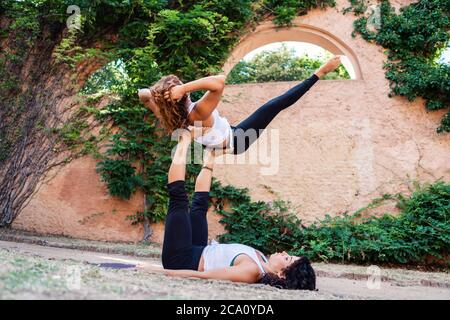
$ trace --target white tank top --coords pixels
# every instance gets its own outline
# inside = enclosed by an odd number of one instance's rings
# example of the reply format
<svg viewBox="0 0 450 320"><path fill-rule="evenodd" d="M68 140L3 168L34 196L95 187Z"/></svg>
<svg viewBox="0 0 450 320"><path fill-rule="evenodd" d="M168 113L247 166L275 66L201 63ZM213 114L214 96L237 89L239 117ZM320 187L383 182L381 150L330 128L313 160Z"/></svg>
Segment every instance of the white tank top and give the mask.
<svg viewBox="0 0 450 320"><path fill-rule="evenodd" d="M229 142L226 147L233 149L233 143L231 126L226 118L220 116L219 112L215 109L212 114L214 122L212 127L203 135L194 139L199 143L208 147L213 147L222 148L225 141ZM195 107L197 103L192 102L187 110L189 115Z"/></svg>
<svg viewBox="0 0 450 320"><path fill-rule="evenodd" d="M254 260L264 275L265 272L254 248L245 245L239 244L220 244L216 242L211 244L205 247L203 251L204 265L204 269L205 271L222 268L229 267L233 265L235 260L238 255L244 254L248 256ZM267 261L267 259L263 256L263 260Z"/></svg>

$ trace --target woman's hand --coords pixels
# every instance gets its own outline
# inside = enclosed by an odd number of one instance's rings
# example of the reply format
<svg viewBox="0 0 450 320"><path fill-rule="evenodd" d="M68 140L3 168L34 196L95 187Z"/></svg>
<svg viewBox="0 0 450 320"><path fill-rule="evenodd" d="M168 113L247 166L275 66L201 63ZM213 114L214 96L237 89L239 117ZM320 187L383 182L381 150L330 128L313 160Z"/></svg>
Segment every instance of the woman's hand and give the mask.
<svg viewBox="0 0 450 320"><path fill-rule="evenodd" d="M147 263L138 263L135 268L138 270L155 273L165 273L165 269L161 266L151 265Z"/></svg>
<svg viewBox="0 0 450 320"><path fill-rule="evenodd" d="M170 91L168 89L164 94L164 98L169 101L173 101L178 102L183 98L186 93L184 89L183 85L178 85L171 88Z"/></svg>

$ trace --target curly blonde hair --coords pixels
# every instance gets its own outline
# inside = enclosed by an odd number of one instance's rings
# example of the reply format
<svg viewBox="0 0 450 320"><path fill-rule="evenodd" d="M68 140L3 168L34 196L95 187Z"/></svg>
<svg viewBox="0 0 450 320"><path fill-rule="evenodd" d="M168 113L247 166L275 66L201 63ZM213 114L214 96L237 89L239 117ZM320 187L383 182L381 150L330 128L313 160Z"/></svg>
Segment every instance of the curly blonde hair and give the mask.
<svg viewBox="0 0 450 320"><path fill-rule="evenodd" d="M158 107L161 115L161 123L164 129L169 133L170 133L179 128L187 128L188 124L188 114L186 104L188 97L187 93L178 101L173 101L172 99L166 100L164 97L165 93L170 91L173 87L183 84L177 76L173 75L169 75L162 78L151 87L150 90L155 103Z"/></svg>

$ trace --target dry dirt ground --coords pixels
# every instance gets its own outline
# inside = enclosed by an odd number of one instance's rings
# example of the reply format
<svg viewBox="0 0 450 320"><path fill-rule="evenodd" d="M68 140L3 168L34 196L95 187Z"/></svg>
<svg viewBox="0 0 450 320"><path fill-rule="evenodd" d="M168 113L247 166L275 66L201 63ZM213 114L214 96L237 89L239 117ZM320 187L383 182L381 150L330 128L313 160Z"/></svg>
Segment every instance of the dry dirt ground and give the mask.
<svg viewBox="0 0 450 320"><path fill-rule="evenodd" d="M450 300L450 274L443 272L424 272L400 269L369 269L365 267L349 265L325 264L321 263L313 265L318 276L317 284L319 292L282 290L262 285L237 284L225 281L204 280L169 277L161 274L132 269L115 269L99 267L99 263L114 263L133 264L144 262L161 265L158 256L159 246L105 243L54 237L21 236L19 240L15 234L1 232L0 240L0 299L171 299L215 299L252 300L293 299L297 300L344 299L431 299Z"/></svg>

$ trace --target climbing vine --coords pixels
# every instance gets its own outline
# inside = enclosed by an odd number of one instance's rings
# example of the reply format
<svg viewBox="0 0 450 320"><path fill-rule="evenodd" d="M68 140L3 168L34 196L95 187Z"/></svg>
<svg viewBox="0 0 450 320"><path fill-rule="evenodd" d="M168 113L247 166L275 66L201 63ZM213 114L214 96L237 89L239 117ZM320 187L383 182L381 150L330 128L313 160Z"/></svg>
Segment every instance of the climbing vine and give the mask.
<svg viewBox="0 0 450 320"><path fill-rule="evenodd" d="M450 105L450 64L438 62L438 57L450 42L450 6L448 0L420 0L408 6L402 7L398 15L387 0L383 0L380 5L380 27L376 30L370 30L367 16L360 17L354 22L355 30L354 37L357 32L366 40L377 43L387 49L388 60L384 67L386 71L386 78L390 80L391 94L403 96L411 101L421 96L426 102L425 107L429 110L447 109ZM450 112L445 115L437 129L438 132L450 132ZM356 14L361 14L365 8L364 1L351 1Z"/></svg>
<svg viewBox="0 0 450 320"><path fill-rule="evenodd" d="M305 255L316 261L348 263L360 263L428 264L448 268L448 257L450 245L450 184L441 182L429 185L419 186L411 196L385 194L365 207L351 214L346 213L335 217L327 216L323 219L306 227L289 208L285 202L266 203L262 202L254 202L240 203L232 208L237 214L224 210L222 212L228 233L222 236L221 241L247 244L267 253L279 252L284 250L296 255ZM402 212L398 215L384 214L378 217L374 216L367 218L362 214L368 209L375 209L387 201L397 201L397 206Z"/></svg>

